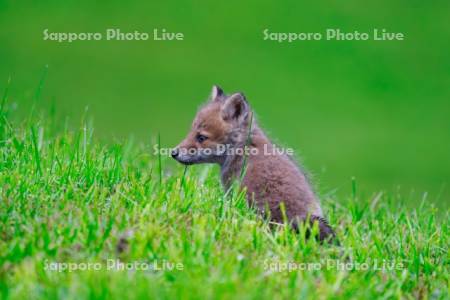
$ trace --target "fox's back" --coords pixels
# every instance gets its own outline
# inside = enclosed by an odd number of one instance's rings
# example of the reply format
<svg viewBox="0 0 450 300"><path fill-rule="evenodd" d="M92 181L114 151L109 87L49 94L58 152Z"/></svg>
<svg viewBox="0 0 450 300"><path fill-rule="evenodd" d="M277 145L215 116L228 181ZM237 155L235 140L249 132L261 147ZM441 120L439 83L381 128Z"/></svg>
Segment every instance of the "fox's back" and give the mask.
<svg viewBox="0 0 450 300"><path fill-rule="evenodd" d="M259 209L263 210L268 206L271 212L271 216L274 221L283 222L280 206L281 202L285 204L287 218L290 220L296 217L305 218L309 214L322 217L322 212L319 204L306 177L292 160L285 154L276 154L272 153L268 154L253 155L249 156L245 175L243 180L243 184L247 189L248 200L252 205L256 205Z"/></svg>

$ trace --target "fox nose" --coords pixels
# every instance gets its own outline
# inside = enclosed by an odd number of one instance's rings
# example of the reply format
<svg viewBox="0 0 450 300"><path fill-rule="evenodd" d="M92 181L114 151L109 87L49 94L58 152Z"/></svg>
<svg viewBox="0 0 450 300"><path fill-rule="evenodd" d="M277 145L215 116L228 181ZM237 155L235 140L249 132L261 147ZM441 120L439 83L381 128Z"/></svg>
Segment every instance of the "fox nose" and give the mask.
<svg viewBox="0 0 450 300"><path fill-rule="evenodd" d="M179 152L178 148L176 148L171 151L171 155L173 158L177 158L179 154Z"/></svg>

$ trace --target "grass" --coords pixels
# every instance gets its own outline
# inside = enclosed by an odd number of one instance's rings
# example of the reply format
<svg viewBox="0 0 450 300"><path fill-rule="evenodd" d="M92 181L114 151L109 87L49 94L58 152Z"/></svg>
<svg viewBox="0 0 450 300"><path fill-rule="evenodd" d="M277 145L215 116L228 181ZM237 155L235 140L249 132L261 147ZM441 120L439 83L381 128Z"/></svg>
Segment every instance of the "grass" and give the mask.
<svg viewBox="0 0 450 300"><path fill-rule="evenodd" d="M236 190L225 197L215 169L205 166L167 168L167 157L153 155L153 145L139 145L130 140L114 143L104 143L95 139L92 126L83 120L79 130L69 130L53 117L37 117L14 123L8 116L8 110L3 99L1 108L0 157L0 292L2 299L48 299L57 298L80 299L140 298L241 299L290 299L295 298L326 299L418 298L425 299L449 299L448 210L438 216L436 208L425 200L412 211L401 204L407 200L393 194L379 194L374 197L361 197L354 180L350 197L337 199L332 195L322 196L322 203L330 222L337 232L341 246L321 245L312 239L304 240L304 231L296 234L282 226L272 229L247 206L243 194ZM156 262L167 266L182 265L182 270L109 271L105 268L109 258L123 262ZM79 263L80 268L90 263L101 267L97 270L54 271L55 263ZM272 266L287 267L289 262L316 266L315 270L277 271ZM371 266L375 261L404 264L394 270L376 270ZM327 261L354 264L354 269L343 270L335 267L326 268ZM363 262L371 265L368 269L357 269Z"/></svg>

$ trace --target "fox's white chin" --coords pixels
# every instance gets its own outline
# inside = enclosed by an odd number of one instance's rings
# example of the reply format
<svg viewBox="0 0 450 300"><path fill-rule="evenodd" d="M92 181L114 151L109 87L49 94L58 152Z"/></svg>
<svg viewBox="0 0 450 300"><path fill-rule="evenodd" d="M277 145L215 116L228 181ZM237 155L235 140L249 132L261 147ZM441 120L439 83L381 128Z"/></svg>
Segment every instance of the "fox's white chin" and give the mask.
<svg viewBox="0 0 450 300"><path fill-rule="evenodd" d="M197 162L190 160L192 159L184 159L180 157L176 157L178 158L174 158L175 160L184 165L191 165L196 163Z"/></svg>
<svg viewBox="0 0 450 300"><path fill-rule="evenodd" d="M173 158L178 161L180 163L186 165L200 164L209 163L216 163L217 161L218 160L214 158L216 157L188 157L178 156Z"/></svg>

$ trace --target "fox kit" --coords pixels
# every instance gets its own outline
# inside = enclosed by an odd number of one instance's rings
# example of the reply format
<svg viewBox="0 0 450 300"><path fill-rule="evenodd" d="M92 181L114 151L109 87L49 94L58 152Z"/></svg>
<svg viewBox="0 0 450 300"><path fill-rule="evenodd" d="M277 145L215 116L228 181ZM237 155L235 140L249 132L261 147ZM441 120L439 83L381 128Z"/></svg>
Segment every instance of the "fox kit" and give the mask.
<svg viewBox="0 0 450 300"><path fill-rule="evenodd" d="M271 218L273 222L282 223L286 217L293 227L297 229L300 221L318 222L320 240L333 239L335 234L324 218L320 205L305 175L288 155L279 151L272 151L276 148L257 125L254 119L248 102L242 92L226 96L218 86L213 86L212 93L209 100L198 112L192 124L191 130L183 141L172 150L172 157L182 164L217 163L221 168L221 178L223 186L228 189L234 181L242 179L241 184L246 188L247 200L251 206L255 206L260 213ZM284 214L280 203L284 203Z"/></svg>

